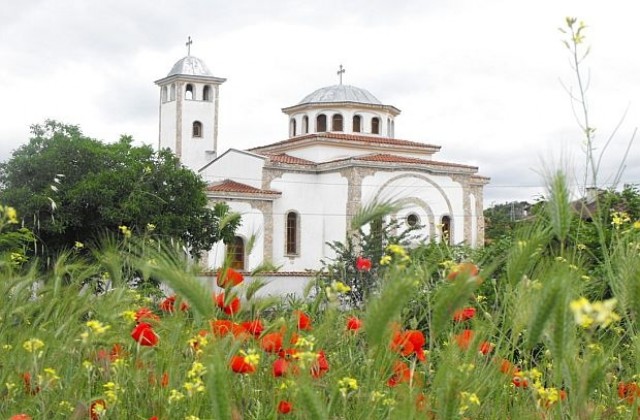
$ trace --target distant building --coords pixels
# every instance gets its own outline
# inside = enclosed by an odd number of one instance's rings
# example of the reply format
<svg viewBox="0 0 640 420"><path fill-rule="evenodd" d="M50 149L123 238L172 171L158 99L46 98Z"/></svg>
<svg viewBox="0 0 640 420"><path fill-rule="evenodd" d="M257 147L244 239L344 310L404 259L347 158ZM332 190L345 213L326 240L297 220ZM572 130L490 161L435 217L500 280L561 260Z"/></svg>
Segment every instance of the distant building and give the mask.
<svg viewBox="0 0 640 420"><path fill-rule="evenodd" d="M231 149L218 153L218 118L219 88L225 79L214 76L200 59L190 55L177 62L166 77L156 81L160 88L160 147L172 149L186 166L199 173L208 184L207 194L211 202L224 201L244 216L235 244L230 244L226 251L232 258L234 267L248 271L268 260L286 272L299 274L305 270L320 268L320 259L334 256L327 242L345 240L353 216L360 206L376 199L395 199L406 206L394 216L405 223L425 225L419 232L425 241L446 239L452 243L465 243L471 246L481 246L484 240L483 189L489 179L479 175L477 166L433 160L440 146L395 138L395 121L401 111L394 106L384 104L367 90L342 83L342 67L339 84L319 89L304 97L299 103L282 109L288 118L288 138L245 150ZM225 253L213 250L207 257L209 267L221 266ZM253 234L257 234L252 253L246 252L247 242Z"/></svg>

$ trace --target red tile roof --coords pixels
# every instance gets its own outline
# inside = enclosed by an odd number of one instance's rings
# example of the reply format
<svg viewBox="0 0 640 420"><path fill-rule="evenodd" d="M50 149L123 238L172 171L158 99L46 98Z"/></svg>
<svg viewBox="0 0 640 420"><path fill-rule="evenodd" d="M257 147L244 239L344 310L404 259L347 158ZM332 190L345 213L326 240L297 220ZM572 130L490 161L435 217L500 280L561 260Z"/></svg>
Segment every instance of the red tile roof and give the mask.
<svg viewBox="0 0 640 420"><path fill-rule="evenodd" d="M255 151L259 153L260 150L280 146L284 146L311 139L323 139L340 140L348 142L354 142L365 143L375 145L381 145L400 146L417 148L434 149L439 150L441 146L437 146L423 143L386 137L350 134L346 134L331 132L325 132L321 133L316 133L295 137L274 143L249 149L249 151Z"/></svg>
<svg viewBox="0 0 640 420"><path fill-rule="evenodd" d="M285 153L275 154L268 154L268 153L264 155L267 156L271 162L283 163L287 164L310 165L315 165L315 162L308 160L292 156Z"/></svg>
<svg viewBox="0 0 640 420"><path fill-rule="evenodd" d="M239 193L250 194L264 194L279 195L282 193L277 191L260 189L246 184L239 183L235 181L228 179L223 180L223 181L209 185L206 189L206 191L211 192Z"/></svg>
<svg viewBox="0 0 640 420"><path fill-rule="evenodd" d="M376 154L372 155L359 156L352 158L356 160L379 162L392 163L399 163L422 164L434 165L443 166L464 168L477 169L477 167L468 165L453 163L430 160L421 159L413 158L402 156L386 154Z"/></svg>

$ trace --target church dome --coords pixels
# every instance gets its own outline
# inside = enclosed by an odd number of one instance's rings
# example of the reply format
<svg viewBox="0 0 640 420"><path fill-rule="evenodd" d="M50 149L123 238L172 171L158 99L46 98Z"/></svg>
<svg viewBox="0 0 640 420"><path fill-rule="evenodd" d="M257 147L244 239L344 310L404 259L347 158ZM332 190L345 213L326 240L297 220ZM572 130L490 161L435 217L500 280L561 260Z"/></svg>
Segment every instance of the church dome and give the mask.
<svg viewBox="0 0 640 420"><path fill-rule="evenodd" d="M297 105L317 103L325 103L346 102L367 104L376 105L383 105L373 94L364 89L349 85L334 85L319 89L306 96Z"/></svg>
<svg viewBox="0 0 640 420"><path fill-rule="evenodd" d="M200 59L196 57L192 56L186 56L174 64L171 70L168 74L167 77L175 75L205 76L213 77L213 75L209 69L204 62Z"/></svg>

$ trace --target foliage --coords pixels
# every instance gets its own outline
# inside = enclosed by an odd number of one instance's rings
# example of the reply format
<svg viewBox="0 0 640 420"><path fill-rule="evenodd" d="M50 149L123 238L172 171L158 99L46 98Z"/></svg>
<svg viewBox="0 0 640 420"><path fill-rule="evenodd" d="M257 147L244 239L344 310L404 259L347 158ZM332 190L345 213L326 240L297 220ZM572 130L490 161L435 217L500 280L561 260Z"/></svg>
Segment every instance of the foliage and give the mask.
<svg viewBox="0 0 640 420"><path fill-rule="evenodd" d="M0 165L0 182L2 186L2 201L16 208L21 216L21 223L33 230L38 239L33 252L45 260L53 257L66 249L72 249L77 242L84 243L95 240L109 231L113 234L147 233L159 239L175 238L183 242L194 257L220 240L230 241L239 222L239 217L230 219L227 205L219 204L213 209L208 208L202 180L191 171L179 165L178 159L168 150L154 152L150 146L134 147L132 137L122 136L118 142L109 144L84 136L79 127L48 120L44 124L31 126L33 136L28 144L22 146L14 152L12 158Z"/></svg>
<svg viewBox="0 0 640 420"><path fill-rule="evenodd" d="M528 202L522 201L514 201L501 204L494 205L484 210L485 228L485 242L490 243L503 237L513 234L518 222L528 217L531 206Z"/></svg>
<svg viewBox="0 0 640 420"><path fill-rule="evenodd" d="M345 304L349 305L362 306L368 297L377 291L379 286L379 281L384 271L384 266L380 263L389 246L397 244L405 246L410 246L416 243L414 232L420 228L419 224L412 227L401 224L398 220L389 217L390 214L398 210L398 206L392 203L374 203L362 208L354 218L352 226L356 233L348 235L344 242L334 241L327 244L335 254L334 258L321 261L323 268L317 273L319 288L330 286L331 282L337 278L343 279L344 284L351 289L344 296ZM357 258L364 258L371 263L371 267L365 270L357 270Z"/></svg>

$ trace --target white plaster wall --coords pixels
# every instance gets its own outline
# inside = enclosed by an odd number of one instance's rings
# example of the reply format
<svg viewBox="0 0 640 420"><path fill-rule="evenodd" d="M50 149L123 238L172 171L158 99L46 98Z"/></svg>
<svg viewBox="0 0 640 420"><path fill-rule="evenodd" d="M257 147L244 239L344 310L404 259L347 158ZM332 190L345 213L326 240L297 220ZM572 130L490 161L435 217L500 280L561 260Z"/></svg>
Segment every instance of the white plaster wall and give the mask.
<svg viewBox="0 0 640 420"><path fill-rule="evenodd" d="M287 151L287 154L304 159L310 160L314 162L324 162L353 157L379 153L390 154L426 160L431 160L431 153L403 152L391 151L384 147L376 147L372 145L367 147L354 147L347 144L343 146L317 144L310 145L300 149Z"/></svg>
<svg viewBox="0 0 640 420"><path fill-rule="evenodd" d="M226 201L232 211L241 213L242 218L242 222L240 226L236 231L236 235L243 238L246 246L250 237L255 234L256 239L252 250L250 254L245 255L245 270L249 271L257 267L263 263L264 257L263 251L264 249L264 216L262 212L252 207L249 203L238 201ZM213 249L209 251L209 269L215 269L223 265L226 254L226 246L221 242L215 245Z"/></svg>
<svg viewBox="0 0 640 420"><path fill-rule="evenodd" d="M273 227L273 261L276 265L281 266L281 271L301 271L305 269L315 269L320 267L320 259L328 253L324 242L331 240L343 240L345 231L344 213L346 208L347 186L346 180L338 174L325 174L321 175L288 173L272 181L271 188L277 190L286 192L282 197L274 202ZM295 256L285 256L285 214L290 211L296 211L300 217L300 253Z"/></svg>
<svg viewBox="0 0 640 420"><path fill-rule="evenodd" d="M262 170L266 159L235 150L231 150L221 156L204 170L200 174L205 181L209 183L226 179L231 179L237 182L249 185L258 188L262 188Z"/></svg>
<svg viewBox="0 0 640 420"><path fill-rule="evenodd" d="M474 194L470 194L470 198L471 218L470 222L471 224L471 243L470 245L474 247L482 245L478 243L478 227L477 218L478 216L476 210L476 198Z"/></svg>
<svg viewBox="0 0 640 420"><path fill-rule="evenodd" d="M266 276L259 279L265 282L265 286L258 290L255 296L259 298L270 297L278 297L293 296L297 298L303 298L305 289L309 282L313 281L313 278L300 276ZM219 292L222 290L216 286L216 278L213 276L197 277L207 288L213 292ZM244 292L252 283L256 281L253 277L245 276L245 280L242 285L238 286L238 291L240 296L245 296ZM167 294L171 294L170 290Z"/></svg>
<svg viewBox="0 0 640 420"><path fill-rule="evenodd" d="M169 148L176 154L176 111L177 101L171 101L169 102L163 102L160 107L160 149Z"/></svg>
<svg viewBox="0 0 640 420"><path fill-rule="evenodd" d="M215 114L215 101L189 100L183 99L182 141L183 155L182 160L183 164L195 171L197 171L209 162L214 156L213 152L215 144L214 134ZM194 120L202 122L202 137L192 137L192 128ZM203 85L196 85L196 95L202 95ZM215 95L214 91L211 95Z"/></svg>
<svg viewBox="0 0 640 420"><path fill-rule="evenodd" d="M442 216L447 215L451 216L454 243L462 242L464 238L464 216L462 196L462 186L458 183L445 176L436 176L422 173L405 171L391 172L381 172L365 177L362 182L362 194L361 199L363 204L370 203L376 196L379 201L390 200L401 200L416 197L427 203L433 212L435 225L439 224ZM437 240L441 232L436 229Z"/></svg>

